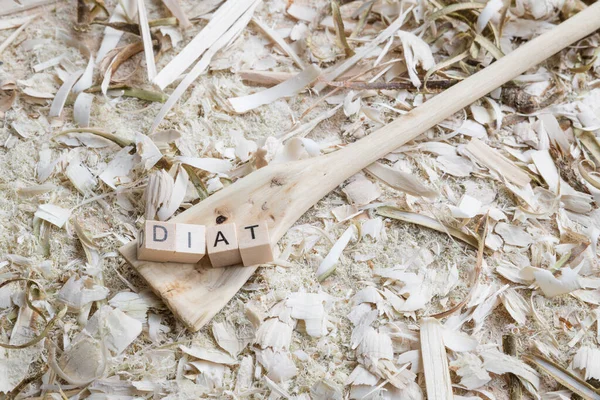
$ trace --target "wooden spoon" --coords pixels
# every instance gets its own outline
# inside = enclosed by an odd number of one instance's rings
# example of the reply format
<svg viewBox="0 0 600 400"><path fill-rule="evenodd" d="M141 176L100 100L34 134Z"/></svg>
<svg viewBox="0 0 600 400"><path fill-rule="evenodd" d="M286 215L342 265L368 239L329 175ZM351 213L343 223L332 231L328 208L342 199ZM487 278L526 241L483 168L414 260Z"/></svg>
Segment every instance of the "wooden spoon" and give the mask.
<svg viewBox="0 0 600 400"><path fill-rule="evenodd" d="M422 105L359 141L333 153L315 158L264 167L239 180L172 219L177 222L213 225L220 221L248 224L261 220L268 221L273 246L307 210L345 180L370 164L406 143L458 111L566 47L600 28L600 1L546 33L534 39L477 73L427 101ZM179 319L192 331L198 331L218 313L253 274L257 267L243 267L211 268L206 257L197 265L140 261L136 260L136 242L132 241L121 248L120 252L136 269Z"/></svg>

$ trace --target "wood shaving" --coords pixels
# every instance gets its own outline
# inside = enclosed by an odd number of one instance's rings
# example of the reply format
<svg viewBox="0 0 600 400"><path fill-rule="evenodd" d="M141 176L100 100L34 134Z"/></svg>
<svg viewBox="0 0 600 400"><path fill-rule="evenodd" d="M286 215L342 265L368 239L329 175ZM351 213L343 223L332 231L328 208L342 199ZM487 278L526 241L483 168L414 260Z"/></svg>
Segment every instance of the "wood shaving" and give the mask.
<svg viewBox="0 0 600 400"><path fill-rule="evenodd" d="M162 301L190 284L185 267L171 271L182 279L156 295L116 250L136 237L145 219L169 220L270 163L283 170L296 161L310 165L320 156L340 160L327 173L354 167L355 160L338 158L339 152L475 74L586 7L592 2L537 1L437 2L291 2L166 0L154 3L136 0L67 2L24 0L3 2L1 32L0 113L2 117L0 169L0 391L9 398L145 398L436 399L505 399L516 381L526 397L547 399L596 398L600 279L597 253L600 147L599 33L591 34L456 113L336 187L278 241L276 262L260 268L204 330L188 332ZM503 354L499 348L508 333L515 339L515 355ZM209 282L217 271L195 266ZM390 136L404 134L402 126Z"/></svg>
<svg viewBox="0 0 600 400"><path fill-rule="evenodd" d="M251 110L263 105L268 104L282 97L289 97L295 95L316 80L320 74L319 68L314 65L311 65L295 76L269 89L245 96L228 99L236 113L243 113Z"/></svg>

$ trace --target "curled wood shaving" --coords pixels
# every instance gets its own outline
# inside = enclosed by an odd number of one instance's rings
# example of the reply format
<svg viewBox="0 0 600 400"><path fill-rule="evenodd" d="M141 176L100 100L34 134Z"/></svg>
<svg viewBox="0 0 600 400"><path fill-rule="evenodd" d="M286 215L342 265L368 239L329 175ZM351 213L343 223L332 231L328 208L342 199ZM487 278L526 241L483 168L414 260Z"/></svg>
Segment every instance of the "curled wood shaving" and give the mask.
<svg viewBox="0 0 600 400"><path fill-rule="evenodd" d="M1 90L0 99L0 112L4 112L10 109L13 105L17 97L18 92L16 83L13 79L8 79L3 81L0 85L0 92Z"/></svg>
<svg viewBox="0 0 600 400"><path fill-rule="evenodd" d="M71 210L60 207L50 203L45 204L40 204L34 215L35 218L39 218L44 220L58 227L58 228L62 228L66 224L69 219L71 215Z"/></svg>
<svg viewBox="0 0 600 400"><path fill-rule="evenodd" d="M346 229L346 230L335 243L323 261L322 261L317 270L316 273L318 281L321 282L331 275L335 270L335 266L341 256L343 251L346 247L356 232L356 227L352 225Z"/></svg>
<svg viewBox="0 0 600 400"><path fill-rule="evenodd" d="M117 2L117 3L109 20L109 23L126 23L136 17L137 11L136 2L127 0L129 1ZM106 54L117 46L122 36L123 32L107 26L104 31L104 35L99 49L96 55L98 60L102 60ZM126 9L128 5L130 9Z"/></svg>
<svg viewBox="0 0 600 400"><path fill-rule="evenodd" d="M400 30L397 35L400 37L403 49L403 53L410 80L416 88L421 87L421 82L418 76L417 69L418 64L424 69L429 70L435 65L435 61L430 46L422 39L410 32Z"/></svg>
<svg viewBox="0 0 600 400"><path fill-rule="evenodd" d="M504 7L503 0L490 0L484 8L479 15L477 20L476 31L479 33L483 31L485 27L492 19L494 15Z"/></svg>
<svg viewBox="0 0 600 400"><path fill-rule="evenodd" d="M467 49L438 63L427 71L424 78L424 85L425 91L436 88L436 81L429 82L429 78L436 72L451 66L452 65L463 60L469 55L468 47L467 45ZM450 81L455 83L455 81Z"/></svg>
<svg viewBox="0 0 600 400"><path fill-rule="evenodd" d="M271 71L264 71L244 70L240 70L238 74L242 80L251 82L259 84L263 86L273 86L293 77L295 74L287 72Z"/></svg>
<svg viewBox="0 0 600 400"><path fill-rule="evenodd" d="M101 62L100 69L103 76L103 81L101 86L103 87L103 93L106 94L107 88L111 81L119 82L128 79L131 75L117 79L113 78L113 76L120 66L126 61L144 49L144 45L142 41L138 41L127 45L121 48L112 50ZM112 57L110 56L116 54Z"/></svg>
<svg viewBox="0 0 600 400"><path fill-rule="evenodd" d="M483 9L486 5L482 3L470 2L465 3L458 3L447 6L441 9L434 12L427 17L427 20L431 22L439 18L459 11L468 10L474 10Z"/></svg>
<svg viewBox="0 0 600 400"><path fill-rule="evenodd" d="M397 32L404 23L406 17L412 9L409 8L408 10L403 12L400 16L375 38L366 45L356 50L356 54L337 65L327 70L323 77L324 82L331 82L348 70L367 55ZM314 89L318 92L322 90L326 87L326 84L321 82L315 85Z"/></svg>
<svg viewBox="0 0 600 400"><path fill-rule="evenodd" d="M582 371L586 371L583 378L587 381L592 378L595 379L600 379L600 358L600 349L588 346L582 346L575 355L572 361L572 368ZM590 325L597 321L594 317Z"/></svg>
<svg viewBox="0 0 600 400"><path fill-rule="evenodd" d="M4 398L4 400L12 400L16 399L20 392L26 387L30 384L42 378L42 376L46 373L48 369L48 365L45 365L33 375L30 376L24 379L16 386L9 392L8 392Z"/></svg>
<svg viewBox="0 0 600 400"><path fill-rule="evenodd" d="M148 179L148 183L144 192L145 210L145 218L148 220L152 220L156 218L156 215L163 205L167 204L172 194L174 183L173 179L166 171L162 169L151 174Z"/></svg>
<svg viewBox="0 0 600 400"><path fill-rule="evenodd" d="M385 206L377 208L377 214L386 217L391 218L405 222L416 224L422 226L447 234L468 244L475 248L479 248L479 243L478 238L454 228L448 227L443 225L435 219L419 214L400 210L399 208L388 206Z"/></svg>
<svg viewBox="0 0 600 400"><path fill-rule="evenodd" d="M168 98L165 94L158 92L143 89L124 86L109 86L108 89L113 90L122 90L122 96L127 97L133 97L142 100L152 102L165 103Z"/></svg>
<svg viewBox="0 0 600 400"><path fill-rule="evenodd" d="M25 297L26 304L43 319L44 322L48 322L46 317L32 302L30 295L31 289L33 285L37 286L38 290L40 290L42 286L38 283L32 280L28 280L26 284Z"/></svg>
<svg viewBox="0 0 600 400"><path fill-rule="evenodd" d="M11 349L23 349L34 345L38 343L47 336L50 331L59 320L63 318L67 311L67 307L63 307L47 324L46 326L40 334L31 340L25 343L17 345L13 345L5 343L0 343L0 347Z"/></svg>
<svg viewBox="0 0 600 400"><path fill-rule="evenodd" d="M94 56L90 54L89 58L88 63L83 73L80 78L77 82L72 88L72 92L76 94L81 92L91 87L93 79L94 61Z"/></svg>
<svg viewBox="0 0 600 400"><path fill-rule="evenodd" d="M21 281L25 281L26 283L25 298L26 304L44 320L44 322L47 322L47 319L43 313L36 307L33 304L30 296L31 288L33 285L37 286L38 290L43 290L42 286L36 281L32 279L28 278L12 278L4 281L0 284L0 288L1 288L11 283Z"/></svg>
<svg viewBox="0 0 600 400"><path fill-rule="evenodd" d="M163 203L161 207L156 214L159 220L164 221L170 218L180 206L184 199L189 181L189 177L185 169L180 165L177 170L177 176L173 184L171 195L167 201Z"/></svg>
<svg viewBox="0 0 600 400"><path fill-rule="evenodd" d="M64 106L66 102L67 98L73 87L83 73L85 71L81 70L69 75L67 80L63 82L63 83L56 94L51 106L49 114L50 117L59 117L62 112Z"/></svg>
<svg viewBox="0 0 600 400"><path fill-rule="evenodd" d="M107 350L103 340L101 340L100 344L102 351L102 356L101 363L98 368L100 371L97 376L84 380L80 380L72 377L67 374L59 365L57 361L56 354L56 345L51 341L49 341L49 351L48 364L56 374L61 378L73 385L82 386L86 385L102 376L106 368L106 362Z"/></svg>
<svg viewBox="0 0 600 400"><path fill-rule="evenodd" d="M578 67L569 68L572 72L577 73L583 73L589 71L595 64L598 58L597 54L586 64L584 64Z"/></svg>
<svg viewBox="0 0 600 400"><path fill-rule="evenodd" d="M316 80L320 74L320 69L315 65L310 65L303 71L291 78L273 87L250 95L228 99L236 113L243 113L263 105L271 103L282 97L290 97L295 95Z"/></svg>
<svg viewBox="0 0 600 400"><path fill-rule="evenodd" d="M125 147L133 144L133 141L126 139L120 137L114 134L106 132L100 129L96 128L89 128L84 127L80 128L67 129L57 134L53 137L54 141L58 137L69 134L81 132L90 133L111 141L122 147Z"/></svg>
<svg viewBox="0 0 600 400"><path fill-rule="evenodd" d="M84 127L88 127L90 122L90 116L91 108L94 96L88 93L79 93L74 104L73 109L73 116L75 121L79 126Z"/></svg>
<svg viewBox="0 0 600 400"><path fill-rule="evenodd" d="M600 143L593 133L588 131L577 130L577 137L587 150L591 153L594 158L596 162L600 162Z"/></svg>
<svg viewBox="0 0 600 400"><path fill-rule="evenodd" d="M487 237L488 227L488 217L486 216L485 220L485 224L483 233L481 237L478 241L479 243L478 248L477 259L473 276L473 283L468 293L463 300L449 310L433 315L431 317L440 319L449 316L462 309L469 301L475 292L476 288L477 288L482 269L483 261L483 257L485 245L485 238Z"/></svg>
<svg viewBox="0 0 600 400"><path fill-rule="evenodd" d="M544 356L540 354L523 355L523 359L535 365L553 378L559 383L573 392L579 395L586 400L600 400L600 395L597 389L592 386L564 368Z"/></svg>
<svg viewBox="0 0 600 400"><path fill-rule="evenodd" d="M521 169L511 161L505 157L496 150L492 148L478 139L473 138L465 148L482 164L498 173L499 175L517 185L522 187L526 185L530 182L530 177Z"/></svg>
<svg viewBox="0 0 600 400"><path fill-rule="evenodd" d="M497 60L503 57L504 56L503 52L490 41L486 38L483 36L479 34L475 34L474 36L474 40L484 48Z"/></svg>
<svg viewBox="0 0 600 400"><path fill-rule="evenodd" d="M584 166L584 164L589 164L593 170L594 173L597 174L596 170L596 166L594 162L590 160L583 160L578 163L578 170L581 175L589 184L598 189L600 189L600 180L593 178L592 174L588 172Z"/></svg>
<svg viewBox="0 0 600 400"><path fill-rule="evenodd" d="M103 88L99 86L95 86L90 88L85 91L85 93L94 93L104 91L107 93L108 90L113 90L119 92L121 96L126 97L132 97L137 98L141 100L153 102L165 103L169 97L165 94L160 92L149 90L131 87L124 84L114 84ZM122 78L119 78L118 81L122 81Z"/></svg>
<svg viewBox="0 0 600 400"><path fill-rule="evenodd" d="M331 0L331 7L335 29L338 40L344 50L346 57L352 57L355 53L351 48L346 38L344 24L341 14L340 9L340 0Z"/></svg>
<svg viewBox="0 0 600 400"><path fill-rule="evenodd" d="M84 250L88 264L92 266L95 266L99 264L101 260L98 247L88 235L76 218L73 223L75 230L77 236Z"/></svg>
<svg viewBox="0 0 600 400"><path fill-rule="evenodd" d="M429 198L434 198L439 194L434 190L421 183L420 179L412 175L392 168L378 162L376 162L363 169L368 173L393 188L415 196L421 196Z"/></svg>
<svg viewBox="0 0 600 400"><path fill-rule="evenodd" d="M187 172L191 182L196 190L200 200L203 200L209 196L207 189L204 183L197 174L194 170L192 166L188 165L182 164L183 167Z"/></svg>
<svg viewBox="0 0 600 400"><path fill-rule="evenodd" d="M558 170L548 150L540 150L531 153L531 157L539 173L548 185L549 190L555 193L558 193L560 183Z"/></svg>

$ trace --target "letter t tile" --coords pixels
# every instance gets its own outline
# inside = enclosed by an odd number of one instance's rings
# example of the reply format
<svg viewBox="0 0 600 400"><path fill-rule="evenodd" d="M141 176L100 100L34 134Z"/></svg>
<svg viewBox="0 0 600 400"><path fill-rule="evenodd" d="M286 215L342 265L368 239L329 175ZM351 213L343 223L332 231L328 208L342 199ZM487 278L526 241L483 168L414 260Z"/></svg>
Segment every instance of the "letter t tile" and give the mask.
<svg viewBox="0 0 600 400"><path fill-rule="evenodd" d="M262 264L273 261L273 254L271 246L267 223L263 221L253 224L249 224L238 228L239 247L243 264L247 266Z"/></svg>

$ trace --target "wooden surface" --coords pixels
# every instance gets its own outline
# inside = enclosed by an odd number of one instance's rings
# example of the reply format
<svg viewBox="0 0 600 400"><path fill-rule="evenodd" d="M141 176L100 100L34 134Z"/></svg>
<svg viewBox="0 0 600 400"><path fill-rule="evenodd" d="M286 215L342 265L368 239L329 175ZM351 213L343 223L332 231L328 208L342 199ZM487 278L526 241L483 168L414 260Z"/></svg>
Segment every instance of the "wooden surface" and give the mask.
<svg viewBox="0 0 600 400"><path fill-rule="evenodd" d="M427 101L422 105L365 138L338 151L321 157L265 167L230 185L174 218L174 222L214 225L217 217L225 217L230 222L249 225L258 220L267 220L273 246L303 213L346 179L388 153L420 135L428 129L571 44L600 28L600 3L596 3L558 27L527 43L483 70ZM179 319L192 331L200 330L229 301L252 275L257 267L238 267L212 268L206 265L208 257L204 257L198 265L137 261L136 256L136 242L132 241L119 250L136 269Z"/></svg>

